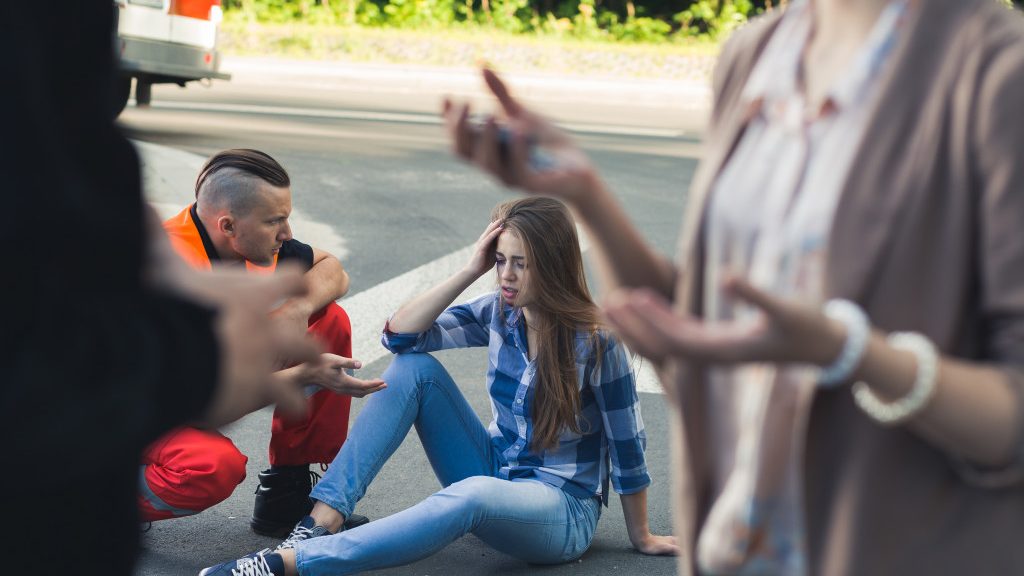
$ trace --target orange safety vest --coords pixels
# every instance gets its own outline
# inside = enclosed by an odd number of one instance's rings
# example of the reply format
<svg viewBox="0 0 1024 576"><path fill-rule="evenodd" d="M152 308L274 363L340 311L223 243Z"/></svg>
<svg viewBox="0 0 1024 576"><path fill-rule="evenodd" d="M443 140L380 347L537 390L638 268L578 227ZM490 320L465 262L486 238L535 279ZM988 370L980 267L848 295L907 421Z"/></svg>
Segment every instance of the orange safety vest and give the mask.
<svg viewBox="0 0 1024 576"><path fill-rule="evenodd" d="M212 270L212 261L217 259L215 249L209 236L198 217L196 211L196 205L192 204L184 209L178 214L164 221L163 226L169 237L172 247L179 256L195 269ZM262 274L272 273L276 269L277 257L275 253L273 262L268 266L260 266L248 261L245 262L247 271ZM214 259L209 255L214 253Z"/></svg>

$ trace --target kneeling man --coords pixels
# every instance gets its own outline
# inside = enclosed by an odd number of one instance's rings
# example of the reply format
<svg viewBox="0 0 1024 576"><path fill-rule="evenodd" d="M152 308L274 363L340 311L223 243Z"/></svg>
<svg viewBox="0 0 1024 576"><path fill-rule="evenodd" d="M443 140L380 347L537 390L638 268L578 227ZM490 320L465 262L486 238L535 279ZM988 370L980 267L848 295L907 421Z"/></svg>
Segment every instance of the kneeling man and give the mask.
<svg viewBox="0 0 1024 576"><path fill-rule="evenodd" d="M252 273L272 273L279 263L292 262L304 268L308 287L307 295L283 302L272 314L319 339L327 351L318 366L300 365L281 370L276 376L306 387L309 404L306 418L296 422L274 413L269 450L270 469L260 472L251 527L258 534L282 537L312 508L308 497L315 476L308 465L331 462L347 436L351 396L362 397L385 386L381 380L362 381L345 372L360 365L351 358L351 326L347 314L335 301L347 292L349 279L340 262L330 254L293 239L288 219L291 212L290 176L270 155L255 150L237 149L220 152L207 161L196 182L196 202L163 223L176 252L193 267L210 270L215 266L243 266ZM216 431L185 427L171 432L154 442L146 451L142 460L140 508L143 521L153 521L195 514L226 499L244 478L247 459L230 440ZM347 522L348 528L367 522L366 517L354 515Z"/></svg>

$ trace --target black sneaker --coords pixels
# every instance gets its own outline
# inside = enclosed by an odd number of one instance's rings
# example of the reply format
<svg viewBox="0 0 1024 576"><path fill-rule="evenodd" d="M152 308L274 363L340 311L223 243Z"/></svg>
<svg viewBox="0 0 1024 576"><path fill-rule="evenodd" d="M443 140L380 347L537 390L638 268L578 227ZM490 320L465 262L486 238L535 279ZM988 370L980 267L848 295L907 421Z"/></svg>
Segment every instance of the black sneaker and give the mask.
<svg viewBox="0 0 1024 576"><path fill-rule="evenodd" d="M313 484L321 476L309 470L307 466L277 466L259 473L259 484L255 492L254 510L250 524L252 530L258 534L278 538L282 538L288 535L292 527L311 511L313 504L309 497Z"/></svg>
<svg viewBox="0 0 1024 576"><path fill-rule="evenodd" d="M366 517L358 514L352 513L346 519L343 525L344 530L352 529L365 524L369 523L369 519Z"/></svg>
<svg viewBox="0 0 1024 576"><path fill-rule="evenodd" d="M301 465L299 466L277 466L259 473L259 484L255 492L254 512L250 524L252 530L258 534L278 538L289 536L293 528L311 512L313 504L309 497L313 485L320 479L320 475ZM352 513L346 520L343 529L350 529L370 522L367 517Z"/></svg>

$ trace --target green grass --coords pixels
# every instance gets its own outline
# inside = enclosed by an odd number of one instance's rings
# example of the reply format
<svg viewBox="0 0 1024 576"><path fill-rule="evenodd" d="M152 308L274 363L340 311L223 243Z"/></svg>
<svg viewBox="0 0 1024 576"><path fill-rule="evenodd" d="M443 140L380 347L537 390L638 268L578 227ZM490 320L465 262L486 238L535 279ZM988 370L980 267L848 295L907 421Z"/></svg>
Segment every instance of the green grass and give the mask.
<svg viewBox="0 0 1024 576"><path fill-rule="evenodd" d="M295 23L253 23L238 17L228 17L222 28L222 46L228 54L271 56L355 62L376 62L448 67L473 67L485 62L507 71L533 71L559 74L658 77L668 79L705 79L709 74L720 45L711 41L691 40L652 44L621 43L544 35L518 35L480 28L460 27L441 30L415 30Z"/></svg>

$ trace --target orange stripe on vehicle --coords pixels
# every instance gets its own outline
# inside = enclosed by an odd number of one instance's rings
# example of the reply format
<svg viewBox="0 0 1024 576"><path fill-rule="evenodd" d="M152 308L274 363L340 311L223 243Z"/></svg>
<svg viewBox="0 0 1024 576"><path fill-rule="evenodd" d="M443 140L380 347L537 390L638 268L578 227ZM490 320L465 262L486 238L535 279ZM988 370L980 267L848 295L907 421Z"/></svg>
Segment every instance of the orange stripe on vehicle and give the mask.
<svg viewBox="0 0 1024 576"><path fill-rule="evenodd" d="M200 19L205 20L209 20L210 10L212 6L221 4L221 0L172 0L169 11L170 14Z"/></svg>

